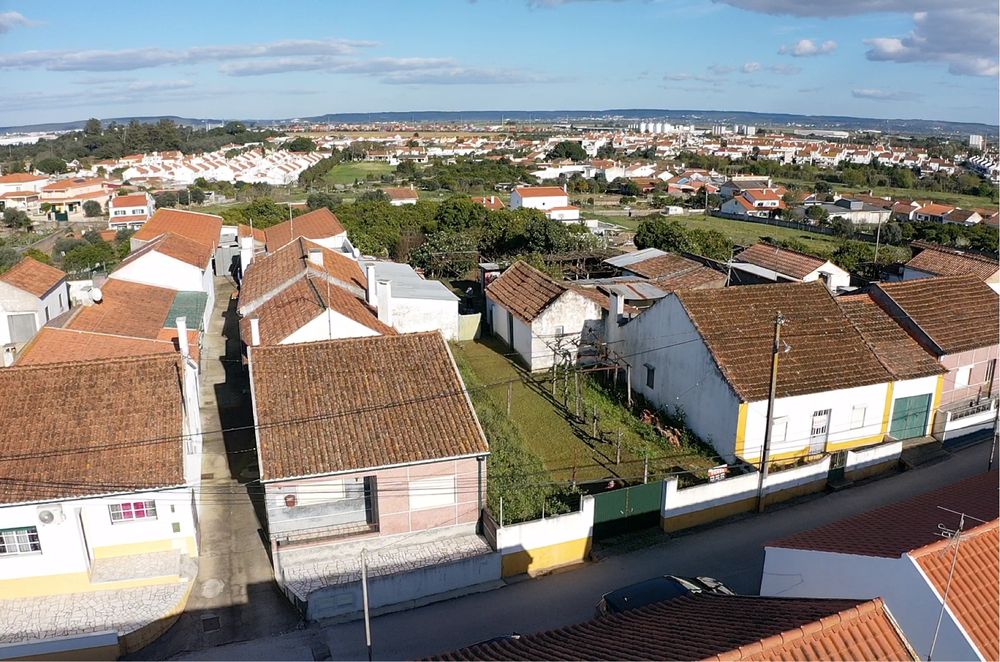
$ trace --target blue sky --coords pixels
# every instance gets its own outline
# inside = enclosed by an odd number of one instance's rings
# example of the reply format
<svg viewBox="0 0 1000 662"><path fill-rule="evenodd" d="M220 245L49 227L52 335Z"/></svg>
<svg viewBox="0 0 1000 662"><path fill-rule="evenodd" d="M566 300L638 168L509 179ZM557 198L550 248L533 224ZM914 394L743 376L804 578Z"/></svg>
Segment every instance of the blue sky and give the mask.
<svg viewBox="0 0 1000 662"><path fill-rule="evenodd" d="M466 0L223 2L175 0L169 3L0 1L0 71L5 84L0 100L0 125L132 115L277 118L348 112L427 110L663 108L737 110L998 123L998 12L996 0Z"/></svg>

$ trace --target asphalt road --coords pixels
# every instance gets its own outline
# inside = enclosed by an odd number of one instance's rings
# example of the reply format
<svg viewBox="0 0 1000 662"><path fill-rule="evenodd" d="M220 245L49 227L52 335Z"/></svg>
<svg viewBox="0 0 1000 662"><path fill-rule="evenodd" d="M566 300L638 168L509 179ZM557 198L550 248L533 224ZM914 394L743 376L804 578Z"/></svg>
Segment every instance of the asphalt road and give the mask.
<svg viewBox="0 0 1000 662"><path fill-rule="evenodd" d="M459 598L408 611L376 617L372 622L375 659L413 659L441 653L512 631L526 633L570 625L590 618L602 593L661 574L708 575L723 580L740 594L758 593L763 561L763 545L768 541L937 488L986 470L989 452L989 443L961 450L944 461L831 494L822 494L775 507L761 515L750 515L676 536L661 536L657 545L608 557L602 561L546 577L514 583L493 591ZM188 659L311 659L312 651L328 647L333 659L366 659L363 622L358 621L322 627L317 625L301 631L193 653Z"/></svg>

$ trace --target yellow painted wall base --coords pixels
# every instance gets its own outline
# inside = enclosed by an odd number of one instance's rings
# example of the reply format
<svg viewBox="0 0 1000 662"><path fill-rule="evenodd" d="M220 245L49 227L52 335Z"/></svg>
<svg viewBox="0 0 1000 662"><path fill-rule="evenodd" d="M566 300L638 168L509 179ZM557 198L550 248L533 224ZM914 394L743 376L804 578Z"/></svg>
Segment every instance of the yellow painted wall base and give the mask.
<svg viewBox="0 0 1000 662"><path fill-rule="evenodd" d="M845 479L852 481L858 481L882 473L889 471L898 466L899 461L894 458L881 463L875 464L855 470L845 472Z"/></svg>
<svg viewBox="0 0 1000 662"><path fill-rule="evenodd" d="M753 511L757 505L756 496L668 518L661 519L661 529L667 532L674 532L727 518L739 514ZM826 488L826 476L816 481L768 494L765 499L765 507L774 504L804 495L814 493Z"/></svg>
<svg viewBox="0 0 1000 662"><path fill-rule="evenodd" d="M501 557L502 577L508 577L526 573L535 574L557 567L586 560L591 550L591 537L562 543L508 554Z"/></svg>
<svg viewBox="0 0 1000 662"><path fill-rule="evenodd" d="M111 582L91 583L88 572L74 573L0 580L0 596L6 599L11 598L35 597L104 590L113 590L137 587L179 583L181 578L174 576L146 578Z"/></svg>

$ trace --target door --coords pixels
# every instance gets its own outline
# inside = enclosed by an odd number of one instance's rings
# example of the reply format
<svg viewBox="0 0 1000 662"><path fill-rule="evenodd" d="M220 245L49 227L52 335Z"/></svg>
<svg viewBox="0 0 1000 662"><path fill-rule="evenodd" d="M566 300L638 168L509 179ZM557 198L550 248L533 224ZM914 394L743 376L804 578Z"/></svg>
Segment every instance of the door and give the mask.
<svg viewBox="0 0 1000 662"><path fill-rule="evenodd" d="M817 454L825 452L827 440L829 435L829 426L831 410L827 409L813 412L811 428L809 451L810 454Z"/></svg>
<svg viewBox="0 0 1000 662"><path fill-rule="evenodd" d="M924 436L929 416L931 401L931 394L899 398L894 401L890 430L890 435L895 439L900 440Z"/></svg>
<svg viewBox="0 0 1000 662"><path fill-rule="evenodd" d="M513 314L508 311L507 316L507 328L508 338L507 338L509 346L512 348L514 347L514 339L513 335L514 331L514 323Z"/></svg>

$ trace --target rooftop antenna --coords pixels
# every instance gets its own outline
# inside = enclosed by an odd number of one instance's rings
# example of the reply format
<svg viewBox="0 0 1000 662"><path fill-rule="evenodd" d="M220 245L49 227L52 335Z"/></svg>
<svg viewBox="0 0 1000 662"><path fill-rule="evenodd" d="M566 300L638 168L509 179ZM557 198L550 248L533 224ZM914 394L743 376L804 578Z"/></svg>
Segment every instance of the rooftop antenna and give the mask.
<svg viewBox="0 0 1000 662"><path fill-rule="evenodd" d="M983 520L942 506L937 506L937 508L947 512L959 515L959 525L954 529L950 529L943 524L938 524L939 531L936 535L952 541L953 545L947 546L943 552L953 548L954 550L951 563L942 598L942 604L927 658L928 662L932 661L935 649L947 604L948 597L957 563L961 543L964 539L962 535L965 529L966 519L974 520L980 523L987 523Z"/></svg>

